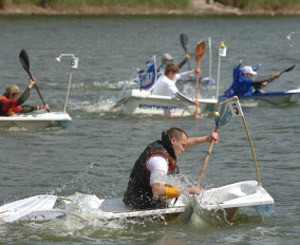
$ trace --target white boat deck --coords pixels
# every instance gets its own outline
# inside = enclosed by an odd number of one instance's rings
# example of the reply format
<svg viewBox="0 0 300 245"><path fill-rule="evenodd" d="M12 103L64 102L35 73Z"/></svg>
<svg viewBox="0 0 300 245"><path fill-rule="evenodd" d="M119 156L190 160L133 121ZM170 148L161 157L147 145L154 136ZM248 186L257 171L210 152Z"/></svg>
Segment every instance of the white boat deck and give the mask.
<svg viewBox="0 0 300 245"><path fill-rule="evenodd" d="M4 205L0 207L0 219L7 222L12 222L20 220L35 221L55 219L68 214L84 219L94 218L110 220L111 219L142 218L151 217L153 218L171 215L178 215L185 212L188 205L184 196L180 196L178 200L174 199L169 201L168 207L164 208L145 210L129 210L122 201L122 198L100 199L94 195L76 194L63 199L65 204L65 209L54 209L55 201L60 198L54 195L40 195L27 198ZM246 207L250 207L257 208L261 215L269 215L273 213L274 200L264 188L258 185L256 181L245 181L207 190L203 190L201 196L195 195L192 198L200 209L209 213L212 211L232 209L236 210L237 208ZM91 215L96 212L96 216Z"/></svg>
<svg viewBox="0 0 300 245"><path fill-rule="evenodd" d="M35 130L47 127L51 125L58 125L63 127L67 127L71 122L72 119L68 113L60 112L51 112L49 113L45 112L43 113L39 113L21 114L17 117L8 117L0 116L0 127L7 127L16 126L24 128L30 130Z"/></svg>

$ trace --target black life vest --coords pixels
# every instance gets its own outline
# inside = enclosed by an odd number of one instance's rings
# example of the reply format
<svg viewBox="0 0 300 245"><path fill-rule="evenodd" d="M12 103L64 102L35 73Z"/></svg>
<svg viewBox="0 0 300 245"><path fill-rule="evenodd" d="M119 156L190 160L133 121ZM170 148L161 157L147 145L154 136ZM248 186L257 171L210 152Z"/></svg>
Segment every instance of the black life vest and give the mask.
<svg viewBox="0 0 300 245"><path fill-rule="evenodd" d="M176 160L174 156L174 152L168 152L167 147L164 147L163 142L159 140L152 143L147 147L136 161L129 178L128 185L127 189L124 196L123 201L130 209L147 209L156 208L162 205L161 201L153 196L152 189L150 185L150 172L146 165L150 157L157 155L163 156L168 162L169 167L168 171L168 175L171 174L173 175L178 173L180 171L176 165Z"/></svg>

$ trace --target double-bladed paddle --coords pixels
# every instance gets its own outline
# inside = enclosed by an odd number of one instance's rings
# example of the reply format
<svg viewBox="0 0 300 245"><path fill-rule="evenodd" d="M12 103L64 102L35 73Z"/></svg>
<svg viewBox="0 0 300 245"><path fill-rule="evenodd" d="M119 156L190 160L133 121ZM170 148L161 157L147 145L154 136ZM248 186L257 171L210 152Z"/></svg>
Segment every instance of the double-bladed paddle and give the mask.
<svg viewBox="0 0 300 245"><path fill-rule="evenodd" d="M204 55L206 47L206 44L204 40L201 41L201 42L197 44L195 54L195 59L197 63L197 68L201 69L201 60L203 55ZM197 117L199 113L199 103L198 99L199 81L201 72L199 73L197 73L196 79L195 96L196 109L195 110L195 117Z"/></svg>
<svg viewBox="0 0 300 245"><path fill-rule="evenodd" d="M188 38L186 34L180 34L180 40L182 47L184 50L186 54L188 54L188 50L187 48L188 42ZM189 59L188 60L188 67L190 71L191 69Z"/></svg>
<svg viewBox="0 0 300 245"><path fill-rule="evenodd" d="M29 57L27 53L24 49L22 49L19 55L19 58L22 65L24 69L28 74L31 80L32 78L33 80L33 76L30 70L30 64ZM46 105L46 104L35 82L34 86L37 91L40 98L44 106ZM51 112L49 111L51 110L47 109L48 112Z"/></svg>
<svg viewBox="0 0 300 245"><path fill-rule="evenodd" d="M292 66L280 72L280 76L282 73L288 72L294 69L295 67L295 65Z"/></svg>
<svg viewBox="0 0 300 245"><path fill-rule="evenodd" d="M286 72L288 72L294 69L296 65L294 65L278 73L281 75ZM276 79L272 79L267 83L270 83ZM254 82L260 84L266 81L261 81L263 82Z"/></svg>

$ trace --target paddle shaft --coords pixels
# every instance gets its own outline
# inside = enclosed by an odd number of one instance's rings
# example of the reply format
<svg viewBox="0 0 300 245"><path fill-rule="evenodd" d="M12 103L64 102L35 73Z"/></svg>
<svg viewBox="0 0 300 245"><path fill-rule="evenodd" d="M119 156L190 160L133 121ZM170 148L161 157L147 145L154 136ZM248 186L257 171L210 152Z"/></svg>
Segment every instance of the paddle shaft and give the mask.
<svg viewBox="0 0 300 245"><path fill-rule="evenodd" d="M212 152L213 147L215 143L215 141L213 138L210 143L209 148L207 153L203 164L202 167L201 171L198 177L198 184L200 185L205 170L209 159ZM220 127L219 125L218 125L215 130L215 132L218 132Z"/></svg>
<svg viewBox="0 0 300 245"><path fill-rule="evenodd" d="M294 69L295 67L295 65L294 65L278 73L281 75L284 73L288 72ZM272 79L267 83L270 83L276 79L276 78ZM266 82L264 81L260 82L255 82L260 84Z"/></svg>
<svg viewBox="0 0 300 245"><path fill-rule="evenodd" d="M43 98L37 85L36 84L35 82L34 87L36 90L44 106L46 105L46 104ZM30 71L28 70L26 70L31 80L32 78L33 80L33 77ZM48 112L50 111L48 110L47 110Z"/></svg>
<svg viewBox="0 0 300 245"><path fill-rule="evenodd" d="M195 106L196 104L195 113L195 117L197 117L199 113L199 102L198 98L199 84L200 75L201 74L197 73L196 78L195 94ZM198 62L197 67L198 68L200 68L201 64L201 58Z"/></svg>
<svg viewBox="0 0 300 245"><path fill-rule="evenodd" d="M255 152L251 137L247 126L246 121L244 116L242 116L242 118L245 129L248 139L251 149L253 159L255 167L257 177L258 185L261 186L260 174L259 173L258 165Z"/></svg>
<svg viewBox="0 0 300 245"><path fill-rule="evenodd" d="M22 50L19 56L20 61L24 69L28 74L31 80L32 78L33 80L33 76L32 74L29 67L30 67L28 54L27 53L25 50ZM42 96L38 87L35 82L34 86L44 106L46 105L46 104ZM48 112L51 112L49 111L51 110L47 109Z"/></svg>
<svg viewBox="0 0 300 245"><path fill-rule="evenodd" d="M195 96L195 106L196 104L195 112L194 116L197 117L199 116L199 103L198 99L199 81L201 73L201 60L205 52L206 46L205 41L202 40L200 43L198 43L196 47L195 58L197 62L197 67L196 69L200 71L198 72L197 70L196 75L196 79Z"/></svg>

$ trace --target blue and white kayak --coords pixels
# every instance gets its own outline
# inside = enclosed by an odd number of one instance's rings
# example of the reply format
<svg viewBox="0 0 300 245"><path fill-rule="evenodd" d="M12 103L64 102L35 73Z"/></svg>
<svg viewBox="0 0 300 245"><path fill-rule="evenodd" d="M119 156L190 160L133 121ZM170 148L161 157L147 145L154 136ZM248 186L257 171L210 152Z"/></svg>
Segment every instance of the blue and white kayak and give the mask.
<svg viewBox="0 0 300 245"><path fill-rule="evenodd" d="M284 91L272 92L258 93L248 96L242 96L244 95L239 96L240 101L242 105L242 106L247 107L268 106L282 106L287 105L292 103L296 103L299 101L300 97L300 89L296 89L292 90Z"/></svg>

